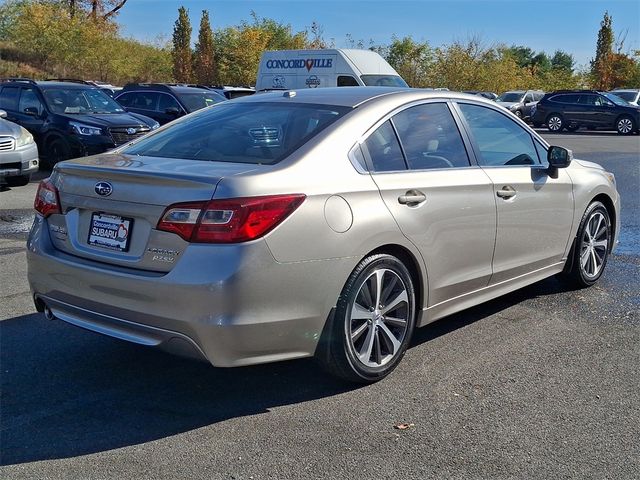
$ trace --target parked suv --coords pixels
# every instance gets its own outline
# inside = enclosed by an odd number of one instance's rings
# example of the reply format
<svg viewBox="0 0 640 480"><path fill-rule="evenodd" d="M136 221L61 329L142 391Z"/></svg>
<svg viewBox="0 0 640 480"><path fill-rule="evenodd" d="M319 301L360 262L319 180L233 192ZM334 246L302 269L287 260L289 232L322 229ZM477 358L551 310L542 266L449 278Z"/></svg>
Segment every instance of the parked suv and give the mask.
<svg viewBox="0 0 640 480"><path fill-rule="evenodd" d="M38 170L38 150L32 135L24 128L14 123L4 120L7 114L4 110L0 110L0 186L4 183L12 187L25 185L29 182L31 174Z"/></svg>
<svg viewBox="0 0 640 480"><path fill-rule="evenodd" d="M36 81L28 79L11 79L0 82L0 109L7 111L7 119L21 125L33 135L40 151L51 165L66 159L101 153L128 142L143 135L159 126L158 122L142 115L127 113L120 105L99 89L94 86L74 81Z"/></svg>
<svg viewBox="0 0 640 480"><path fill-rule="evenodd" d="M121 92L117 94L115 98L127 111L145 115L150 117L162 124L167 123L177 118L205 107L227 100L225 96L217 92L204 87L175 84L156 84L132 83L125 86Z"/></svg>
<svg viewBox="0 0 640 480"><path fill-rule="evenodd" d="M544 95L544 91L534 90L517 90L502 93L496 100L496 102L507 109L520 118L525 119L529 119L532 114L532 109Z"/></svg>
<svg viewBox="0 0 640 480"><path fill-rule="evenodd" d="M640 106L640 89L616 89L608 92L615 95L621 98L631 104L636 106Z"/></svg>
<svg viewBox="0 0 640 480"><path fill-rule="evenodd" d="M592 90L560 90L546 95L537 105L533 120L534 125L546 123L548 130L555 132L559 132L563 130L574 131L581 127L592 129L600 128L614 130L621 134L630 134L637 131L640 124L640 108L629 104L617 96L609 93Z"/></svg>

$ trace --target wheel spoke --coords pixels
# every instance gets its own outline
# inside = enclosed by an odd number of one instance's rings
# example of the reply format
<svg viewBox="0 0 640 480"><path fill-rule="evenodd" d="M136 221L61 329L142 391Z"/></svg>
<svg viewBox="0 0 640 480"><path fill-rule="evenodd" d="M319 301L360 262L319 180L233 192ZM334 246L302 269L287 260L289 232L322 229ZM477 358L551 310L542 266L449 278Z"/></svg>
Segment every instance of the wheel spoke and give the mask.
<svg viewBox="0 0 640 480"><path fill-rule="evenodd" d="M371 311L362 306L356 302L353 307L351 314L351 320L367 320L371 318Z"/></svg>
<svg viewBox="0 0 640 480"><path fill-rule="evenodd" d="M366 322L363 323L363 324L351 333L351 338L353 343L355 343L362 335L367 329L370 325Z"/></svg>
<svg viewBox="0 0 640 480"><path fill-rule="evenodd" d="M393 356L397 352L400 347L401 343L389 329L385 324L381 324L378 333L382 332L386 343Z"/></svg>
<svg viewBox="0 0 640 480"><path fill-rule="evenodd" d="M591 266L592 266L590 274L593 275L597 274L598 266L594 248L590 250Z"/></svg>
<svg viewBox="0 0 640 480"><path fill-rule="evenodd" d="M389 275L390 279L384 287L382 291L381 298L380 300L381 304L386 304L388 299L396 285L399 279L394 275Z"/></svg>
<svg viewBox="0 0 640 480"><path fill-rule="evenodd" d="M362 294L362 298L366 307L375 307L371 293L370 279L368 279L368 280L364 282L363 286L361 287L360 292Z"/></svg>
<svg viewBox="0 0 640 480"><path fill-rule="evenodd" d="M380 310L383 315L384 315L388 312L395 310L399 304L403 303L408 303L408 298L406 290L403 289L399 294Z"/></svg>
<svg viewBox="0 0 640 480"><path fill-rule="evenodd" d="M603 219L602 215L598 215L598 221L596 226L594 230L593 228L590 233L591 233L591 239L597 238L596 237L597 233L600 229Z"/></svg>
<svg viewBox="0 0 640 480"><path fill-rule="evenodd" d="M383 284L383 280L385 272L384 270L376 270L375 274L376 286L375 302L374 307L378 308L381 303L382 288Z"/></svg>
<svg viewBox="0 0 640 480"><path fill-rule="evenodd" d="M603 240L601 241L597 241L593 242L593 247L596 248L604 248L606 249L608 243L607 240Z"/></svg>
<svg viewBox="0 0 640 480"><path fill-rule="evenodd" d="M385 324L389 324L393 326L398 327L404 328L407 324L407 321L404 319L392 317L388 317L386 315L383 319L385 323Z"/></svg>
<svg viewBox="0 0 640 480"><path fill-rule="evenodd" d="M589 257L590 248L585 248L582 254L581 253L580 262L582 267L586 272L586 267Z"/></svg>
<svg viewBox="0 0 640 480"><path fill-rule="evenodd" d="M378 365L382 364L382 354L380 342L380 335L379 331L376 331L374 337L374 351L375 361Z"/></svg>
<svg viewBox="0 0 640 480"><path fill-rule="evenodd" d="M598 239L602 237L603 235L606 236L607 231L607 227L606 225L600 229L596 234L594 237L594 239Z"/></svg>
<svg viewBox="0 0 640 480"><path fill-rule="evenodd" d="M367 335L361 348L358 355L361 361L366 364L370 363L371 356L373 348L375 336L375 328L371 325L367 331Z"/></svg>

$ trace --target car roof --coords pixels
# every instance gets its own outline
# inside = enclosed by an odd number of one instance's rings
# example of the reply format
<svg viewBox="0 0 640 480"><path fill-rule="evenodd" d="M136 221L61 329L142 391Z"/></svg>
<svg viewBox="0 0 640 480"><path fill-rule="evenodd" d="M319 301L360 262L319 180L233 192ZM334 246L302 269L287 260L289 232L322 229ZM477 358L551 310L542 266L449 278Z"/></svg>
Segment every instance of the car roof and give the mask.
<svg viewBox="0 0 640 480"><path fill-rule="evenodd" d="M610 91L611 93L614 92L633 92L637 93L640 92L640 89L635 89L631 88L627 89L625 88L617 88Z"/></svg>
<svg viewBox="0 0 640 480"><path fill-rule="evenodd" d="M355 87L333 87L292 90L282 90L266 92L234 99L233 103L258 102L288 102L342 106L354 108L360 105L378 98L394 96L399 98L404 97L408 101L433 98L449 98L470 99L482 101L486 100L489 105L494 103L479 96L450 91L440 91L412 88L353 86Z"/></svg>
<svg viewBox="0 0 640 480"><path fill-rule="evenodd" d="M66 81L33 80L27 79L8 79L0 82L5 85L9 84L18 86L22 86L35 85L41 88L47 89L53 87L63 87L69 89L97 89L97 87L93 85Z"/></svg>

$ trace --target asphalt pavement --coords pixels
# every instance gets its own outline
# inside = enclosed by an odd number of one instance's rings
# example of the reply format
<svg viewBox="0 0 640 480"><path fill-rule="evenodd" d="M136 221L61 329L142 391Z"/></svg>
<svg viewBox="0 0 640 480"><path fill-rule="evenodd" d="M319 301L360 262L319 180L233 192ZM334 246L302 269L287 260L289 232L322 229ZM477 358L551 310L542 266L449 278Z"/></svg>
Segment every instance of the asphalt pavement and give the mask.
<svg viewBox="0 0 640 480"><path fill-rule="evenodd" d="M596 287L573 291L552 278L419 329L400 367L384 381L365 387L348 386L320 372L311 359L236 369L219 369L95 334L34 313L26 281L25 242L36 184L0 192L0 478L15 479L429 479L640 479L640 136L622 137L610 133L543 134L550 143L571 148L577 158L599 162L615 174L623 202L621 244Z"/></svg>

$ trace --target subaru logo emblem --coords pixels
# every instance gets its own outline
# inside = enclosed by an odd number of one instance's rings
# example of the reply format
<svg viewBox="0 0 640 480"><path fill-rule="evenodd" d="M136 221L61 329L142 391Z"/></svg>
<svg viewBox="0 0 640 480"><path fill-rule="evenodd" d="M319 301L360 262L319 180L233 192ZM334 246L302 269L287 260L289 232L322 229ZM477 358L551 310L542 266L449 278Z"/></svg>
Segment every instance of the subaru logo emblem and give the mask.
<svg viewBox="0 0 640 480"><path fill-rule="evenodd" d="M134 128L127 128L126 133L130 135L132 135L136 133L136 129Z"/></svg>
<svg viewBox="0 0 640 480"><path fill-rule="evenodd" d="M110 183L106 182L102 181L104 182L97 182L94 188L96 193L101 196L108 196L112 193L113 189L112 185Z"/></svg>

